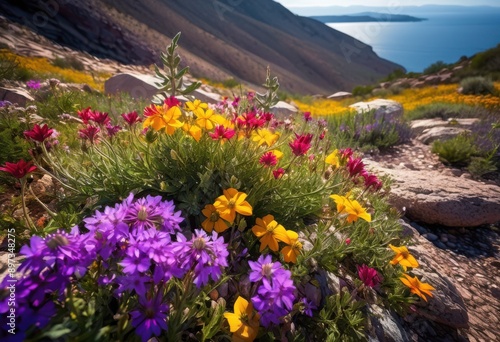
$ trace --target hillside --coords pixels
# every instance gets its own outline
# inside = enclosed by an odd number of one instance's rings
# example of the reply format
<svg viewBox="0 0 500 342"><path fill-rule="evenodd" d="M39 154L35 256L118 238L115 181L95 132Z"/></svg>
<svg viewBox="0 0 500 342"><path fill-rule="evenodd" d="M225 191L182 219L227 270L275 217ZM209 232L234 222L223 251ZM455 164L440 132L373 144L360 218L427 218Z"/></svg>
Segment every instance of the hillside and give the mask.
<svg viewBox="0 0 500 342"><path fill-rule="evenodd" d="M377 56L370 47L313 19L297 16L272 0L257 0L250 2L236 2L227 0L215 2L197 0L175 1L145 0L139 6L136 1L97 0L64 2L51 7L41 2L22 1L4 1L0 3L0 13L35 30L39 33L61 44L86 51L96 56L114 59L123 63L147 65L158 61L159 54L177 32L182 31L181 50L185 63L190 65L193 75L221 81L234 77L238 80L254 84L261 84L267 66L279 77L282 89L290 92L306 94L320 93L325 94L340 90L352 89L354 85L371 83L401 67Z"/></svg>

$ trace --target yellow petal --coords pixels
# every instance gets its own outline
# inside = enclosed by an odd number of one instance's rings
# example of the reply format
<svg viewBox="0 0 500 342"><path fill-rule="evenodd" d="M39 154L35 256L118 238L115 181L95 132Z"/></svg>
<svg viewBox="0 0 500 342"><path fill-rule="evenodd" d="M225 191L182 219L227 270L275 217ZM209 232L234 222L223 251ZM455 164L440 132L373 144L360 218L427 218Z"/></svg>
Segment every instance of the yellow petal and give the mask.
<svg viewBox="0 0 500 342"><path fill-rule="evenodd" d="M244 324L241 322L240 315L233 313L226 312L225 311L224 316L227 320L230 326L230 332L234 332L241 328L241 326Z"/></svg>

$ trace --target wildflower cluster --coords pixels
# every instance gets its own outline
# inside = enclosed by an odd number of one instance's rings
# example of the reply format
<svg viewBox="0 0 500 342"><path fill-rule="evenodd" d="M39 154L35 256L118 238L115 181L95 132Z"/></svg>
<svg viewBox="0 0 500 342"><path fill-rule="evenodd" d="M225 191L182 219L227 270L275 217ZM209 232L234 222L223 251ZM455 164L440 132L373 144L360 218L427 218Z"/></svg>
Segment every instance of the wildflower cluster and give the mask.
<svg viewBox="0 0 500 342"><path fill-rule="evenodd" d="M33 162L5 163L0 170L22 180L21 198L30 186L26 179L29 173L46 173L60 185L57 214L48 210L51 218L44 230L33 229L34 236L21 252L26 256L20 269L19 301L26 311L19 325L27 338L43 335L85 339L119 340L156 338L170 340L215 340L228 339L250 341L260 338L293 340L309 335L311 340L349 340L367 333L363 307L374 295L379 305L407 307L413 300L402 295L404 287L425 299L433 288L401 271L417 266L407 251L390 244L401 240L397 214L384 199L388 185L366 169L360 155L349 148L338 149L327 121L310 116L278 117L269 112L276 98L277 80L268 77L264 86L265 94L250 93L215 104L204 103L192 97L182 103L178 94L189 96L189 88L178 88L185 69L179 70L174 48L169 47L164 59L170 61L165 69L163 98L145 107L142 114L132 111L115 116L89 107L67 117L65 131L57 138L61 143L54 143L59 128L45 123L32 126L23 135L33 146ZM5 281L0 288L0 314L7 311L6 285ZM68 150L66 141L78 137L85 142ZM330 284L334 277L341 279L342 288ZM26 209L24 215L29 226L30 214ZM393 261L390 247L397 253Z"/></svg>

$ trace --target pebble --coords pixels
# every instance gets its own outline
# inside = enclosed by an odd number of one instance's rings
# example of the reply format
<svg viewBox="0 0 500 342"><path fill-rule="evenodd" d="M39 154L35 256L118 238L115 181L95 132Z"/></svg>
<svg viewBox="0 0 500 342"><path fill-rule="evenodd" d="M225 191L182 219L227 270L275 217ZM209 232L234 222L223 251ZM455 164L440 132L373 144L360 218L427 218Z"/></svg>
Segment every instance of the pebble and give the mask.
<svg viewBox="0 0 500 342"><path fill-rule="evenodd" d="M458 246L454 243L449 241L448 243L447 241L447 245L448 247L453 249L457 247Z"/></svg>
<svg viewBox="0 0 500 342"><path fill-rule="evenodd" d="M432 241L436 241L438 238L438 236L432 233L426 233L421 236L425 237L427 240Z"/></svg>

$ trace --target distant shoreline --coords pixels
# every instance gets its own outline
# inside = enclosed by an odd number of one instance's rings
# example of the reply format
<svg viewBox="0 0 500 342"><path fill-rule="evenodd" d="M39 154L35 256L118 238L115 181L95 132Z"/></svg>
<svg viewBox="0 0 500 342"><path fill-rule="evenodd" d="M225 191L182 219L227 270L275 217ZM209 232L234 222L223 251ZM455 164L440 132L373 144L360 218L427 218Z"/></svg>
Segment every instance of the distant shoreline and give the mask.
<svg viewBox="0 0 500 342"><path fill-rule="evenodd" d="M424 18L419 18L407 15L398 15L386 13L358 13L360 14L346 15L336 15L314 16L309 17L324 23L345 23L368 22L418 22L423 21L428 19Z"/></svg>

